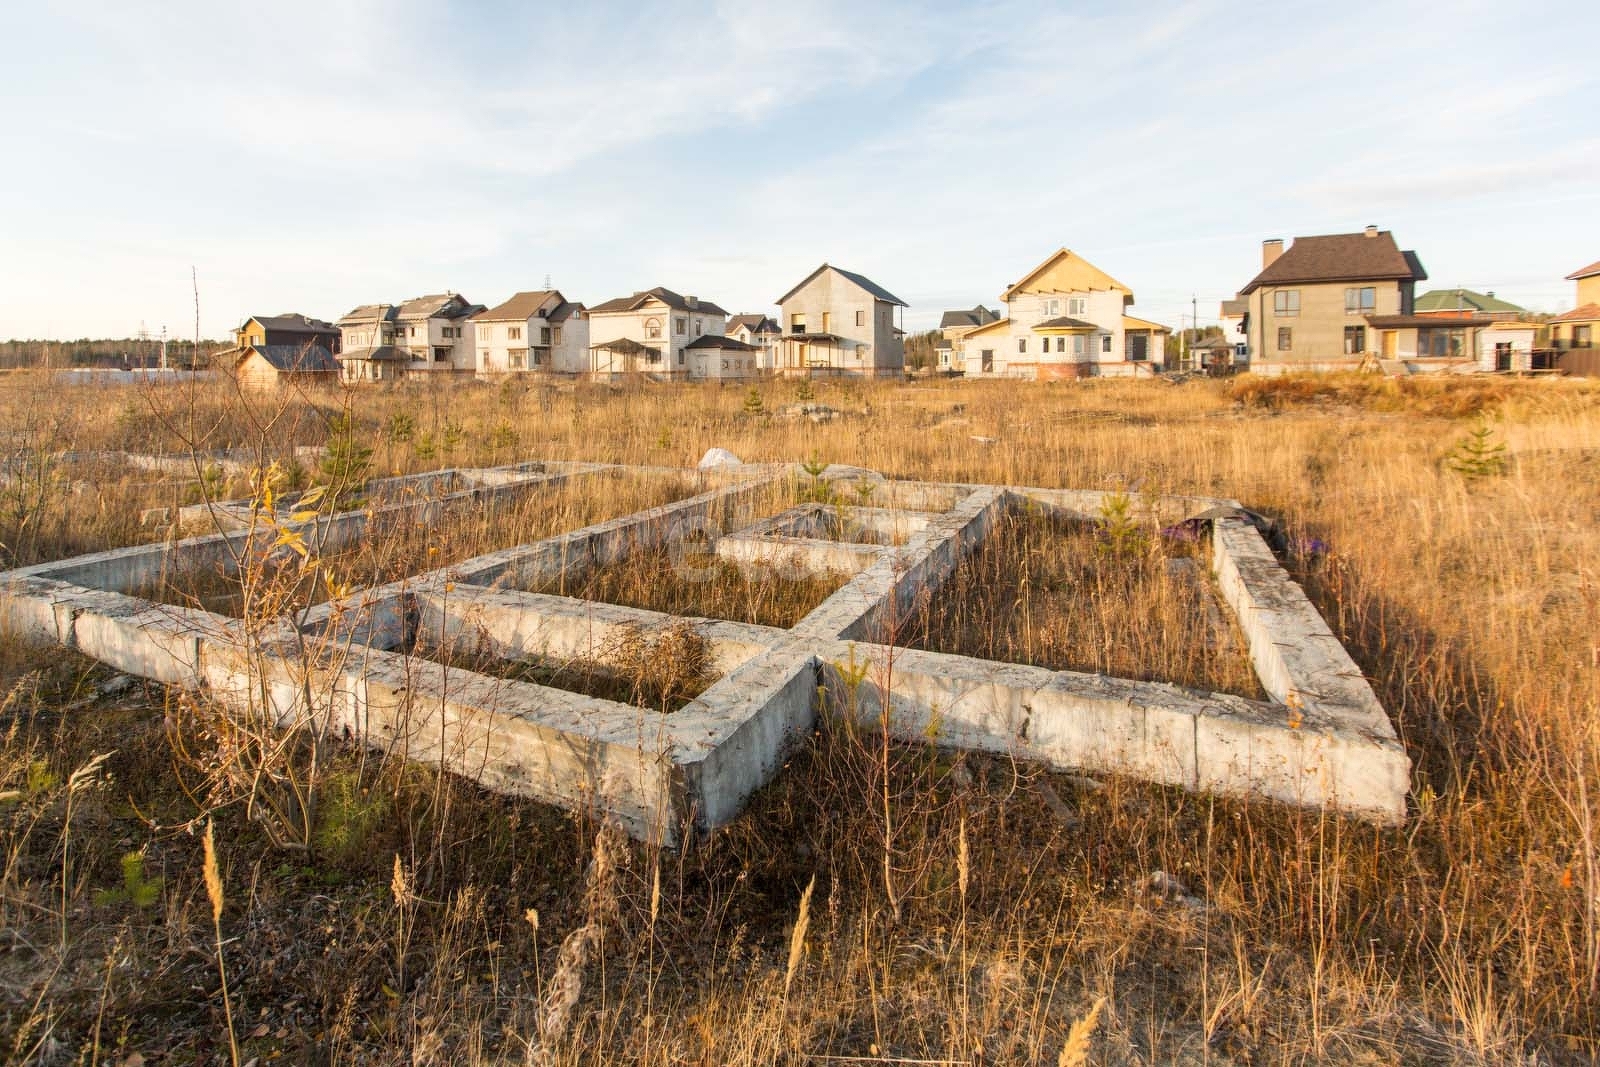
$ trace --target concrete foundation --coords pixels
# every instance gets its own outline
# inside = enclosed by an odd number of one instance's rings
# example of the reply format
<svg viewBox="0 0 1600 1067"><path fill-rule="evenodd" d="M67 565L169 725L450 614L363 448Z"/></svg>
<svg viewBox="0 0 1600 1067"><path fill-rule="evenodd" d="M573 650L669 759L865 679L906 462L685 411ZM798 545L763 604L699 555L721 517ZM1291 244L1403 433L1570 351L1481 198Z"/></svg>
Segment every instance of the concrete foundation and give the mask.
<svg viewBox="0 0 1600 1067"><path fill-rule="evenodd" d="M872 472L832 467L822 478L855 490L862 507L800 505L754 515L752 509L809 477L786 467L744 466L717 472L689 499L460 562L307 609L292 620L236 620L130 596L184 567L222 567L250 542L248 528L0 573L0 624L32 639L70 646L135 675L211 692L235 713L287 723L313 716L385 750L432 762L501 790L604 813L638 836L668 843L730 822L808 734L820 709L877 722L885 713L896 738L1017 756L1059 768L1115 773L1187 789L1266 798L1395 824L1405 817L1410 764L1386 714L1349 655L1249 522L1225 515L1213 520L1213 571L1245 637L1270 703L1141 682L897 648L896 632L1010 509L1042 507L1089 519L1099 515L1104 493L889 481ZM742 568L847 573L849 580L790 630L669 615L529 591L641 551L677 544L693 536ZM688 624L704 641L717 679L689 704L669 714L443 665L428 654L463 645L494 656L606 662L623 639L648 644L669 628ZM368 484L364 510L317 520L317 544L336 544L365 534L375 517L427 522L441 507L482 505L616 467L551 463L433 474ZM1236 504L1205 498L1164 498L1155 503L1167 522Z"/></svg>

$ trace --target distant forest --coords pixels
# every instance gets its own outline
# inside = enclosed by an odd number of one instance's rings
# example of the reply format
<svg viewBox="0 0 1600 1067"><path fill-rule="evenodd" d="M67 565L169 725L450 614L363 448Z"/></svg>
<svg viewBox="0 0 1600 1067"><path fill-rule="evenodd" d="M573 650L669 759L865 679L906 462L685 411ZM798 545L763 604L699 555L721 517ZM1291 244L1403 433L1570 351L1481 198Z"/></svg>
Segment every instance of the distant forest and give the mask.
<svg viewBox="0 0 1600 1067"><path fill-rule="evenodd" d="M14 340L0 342L0 369L94 367L124 369L155 367L160 366L161 342L157 339L130 338L118 339L83 339L67 341ZM193 369L197 363L195 341L171 339L167 343L167 360L170 368ZM207 365L212 354L229 346L228 342L203 340L199 343L198 364Z"/></svg>

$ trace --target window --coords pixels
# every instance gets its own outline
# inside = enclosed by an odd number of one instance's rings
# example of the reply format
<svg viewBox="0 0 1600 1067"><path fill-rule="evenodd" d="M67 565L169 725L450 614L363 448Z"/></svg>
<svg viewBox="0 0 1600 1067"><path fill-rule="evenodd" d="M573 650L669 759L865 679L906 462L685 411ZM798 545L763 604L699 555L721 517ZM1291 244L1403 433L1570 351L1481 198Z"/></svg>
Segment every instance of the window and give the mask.
<svg viewBox="0 0 1600 1067"><path fill-rule="evenodd" d="M1572 348L1587 349L1592 347L1592 327L1588 325L1577 325L1573 326Z"/></svg>
<svg viewBox="0 0 1600 1067"><path fill-rule="evenodd" d="M552 337L553 343L559 345L562 340L562 327L558 326L553 328Z"/></svg>
<svg viewBox="0 0 1600 1067"><path fill-rule="evenodd" d="M682 336L686 334L687 324L687 320L683 317L675 317L674 322L674 330L677 335Z"/></svg>
<svg viewBox="0 0 1600 1067"><path fill-rule="evenodd" d="M1042 306L1043 314L1047 317L1054 317L1059 315L1059 301L1052 299L1042 301Z"/></svg>
<svg viewBox="0 0 1600 1067"><path fill-rule="evenodd" d="M729 361L726 359L721 359L721 368L722 372L726 373L729 369Z"/></svg>
<svg viewBox="0 0 1600 1067"><path fill-rule="evenodd" d="M1058 337L1056 340L1056 351L1059 353L1065 353L1065 337Z"/></svg>
<svg viewBox="0 0 1600 1067"><path fill-rule="evenodd" d="M864 327L866 312L863 310L857 310L855 313L855 325L858 327Z"/></svg>
<svg viewBox="0 0 1600 1067"><path fill-rule="evenodd" d="M1292 328L1288 327L1279 327L1277 335L1277 350L1281 352L1287 352L1292 350Z"/></svg>
<svg viewBox="0 0 1600 1067"><path fill-rule="evenodd" d="M508 365L511 370L521 370L526 369L527 348L514 348L508 350Z"/></svg>
<svg viewBox="0 0 1600 1067"><path fill-rule="evenodd" d="M407 335L409 339L415 337L415 326L409 326Z"/></svg>
<svg viewBox="0 0 1600 1067"><path fill-rule="evenodd" d="M1360 326L1346 326L1343 333L1344 355L1359 355L1365 351L1365 328Z"/></svg>
<svg viewBox="0 0 1600 1067"><path fill-rule="evenodd" d="M1070 316L1081 316L1087 313L1087 297L1071 297L1068 301L1068 310L1067 314Z"/></svg>
<svg viewBox="0 0 1600 1067"><path fill-rule="evenodd" d="M804 334L806 331L806 323L804 315L796 314L791 316L791 333L796 334Z"/></svg>
<svg viewBox="0 0 1600 1067"><path fill-rule="evenodd" d="M548 361L548 352L536 348L533 352L533 365L536 367L545 365Z"/></svg>
<svg viewBox="0 0 1600 1067"><path fill-rule="evenodd" d="M644 326L645 336L647 340L657 340L661 338L661 331L662 329L660 320L655 318L650 318L645 321Z"/></svg>
<svg viewBox="0 0 1600 1067"><path fill-rule="evenodd" d="M1085 355L1086 339L1084 334L1075 334L1073 337L1073 355L1080 357Z"/></svg>
<svg viewBox="0 0 1600 1067"><path fill-rule="evenodd" d="M1345 310L1347 314L1372 314L1375 309L1375 287L1353 287L1345 289Z"/></svg>
<svg viewBox="0 0 1600 1067"><path fill-rule="evenodd" d="M551 336L552 332L550 327L546 326L540 328L540 344L547 345L551 344Z"/></svg>
<svg viewBox="0 0 1600 1067"><path fill-rule="evenodd" d="M1018 338L1018 352L1026 354L1027 344L1026 338Z"/></svg>
<svg viewBox="0 0 1600 1067"><path fill-rule="evenodd" d="M513 326L507 328L507 336L508 340L522 340L522 327Z"/></svg>
<svg viewBox="0 0 1600 1067"><path fill-rule="evenodd" d="M451 349L447 346L437 346L433 348L433 357L436 362L448 362L451 354Z"/></svg>
<svg viewBox="0 0 1600 1067"><path fill-rule="evenodd" d="M487 367L489 362L490 354L489 350L485 349L480 350L479 357L480 366Z"/></svg>
<svg viewBox="0 0 1600 1067"><path fill-rule="evenodd" d="M821 326L822 332L826 333L831 331L831 312L825 311L821 313Z"/></svg>
<svg viewBox="0 0 1600 1067"><path fill-rule="evenodd" d="M990 349L983 349L981 352L981 368L982 372L987 373L992 372L994 360L994 351Z"/></svg>
<svg viewBox="0 0 1600 1067"><path fill-rule="evenodd" d="M1298 316L1300 307L1300 294L1298 290L1281 290L1274 293L1274 314L1280 317Z"/></svg>
<svg viewBox="0 0 1600 1067"><path fill-rule="evenodd" d="M1102 336L1102 342L1101 349L1102 353L1110 353L1112 350L1112 337L1109 333Z"/></svg>
<svg viewBox="0 0 1600 1067"><path fill-rule="evenodd" d="M1427 358L1461 358L1465 345L1465 331L1458 328L1420 328L1417 333L1417 356Z"/></svg>

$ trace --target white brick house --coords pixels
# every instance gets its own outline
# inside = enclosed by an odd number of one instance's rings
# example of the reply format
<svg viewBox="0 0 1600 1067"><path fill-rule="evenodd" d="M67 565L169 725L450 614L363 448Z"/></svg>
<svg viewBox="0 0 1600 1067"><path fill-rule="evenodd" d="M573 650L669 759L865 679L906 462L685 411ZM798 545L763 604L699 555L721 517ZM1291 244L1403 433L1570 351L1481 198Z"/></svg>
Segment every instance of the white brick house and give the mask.
<svg viewBox="0 0 1600 1067"><path fill-rule="evenodd" d="M659 287L604 302L588 309L589 349L588 372L601 377L626 373L646 373L675 378L689 378L688 346L704 336L725 336L727 312L716 304Z"/></svg>
<svg viewBox="0 0 1600 1067"><path fill-rule="evenodd" d="M477 373L480 377L511 373L539 373L578 374L588 371L588 322L582 305L568 302L558 290L521 291L499 306L476 313L472 318Z"/></svg>

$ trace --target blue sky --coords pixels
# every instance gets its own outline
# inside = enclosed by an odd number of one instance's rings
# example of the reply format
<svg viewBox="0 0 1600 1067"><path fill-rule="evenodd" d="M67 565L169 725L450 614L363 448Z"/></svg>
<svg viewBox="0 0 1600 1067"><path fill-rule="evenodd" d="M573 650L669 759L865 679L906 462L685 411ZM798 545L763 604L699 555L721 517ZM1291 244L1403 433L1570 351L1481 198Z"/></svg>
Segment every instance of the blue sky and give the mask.
<svg viewBox="0 0 1600 1067"><path fill-rule="evenodd" d="M9 129L0 190L0 337L128 336L140 327L194 335L193 267L198 276L201 334L217 338L248 314L297 310L333 319L355 305L453 289L490 306L549 277L569 298L591 303L658 284L713 300L733 311L760 311L824 260L865 273L909 302L908 327L933 325L942 309L986 303L1057 247L1068 246L1134 289L1137 313L1176 325L1197 295L1202 323L1257 270L1262 238L1385 227L1421 256L1434 285L1487 289L1539 311L1571 306L1568 272L1600 258L1600 4L920 3L815 0L739 3L88 2L10 10L0 87Z"/></svg>

